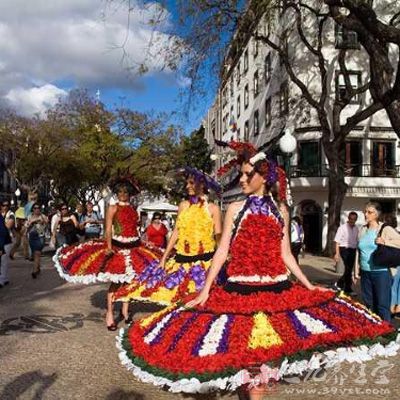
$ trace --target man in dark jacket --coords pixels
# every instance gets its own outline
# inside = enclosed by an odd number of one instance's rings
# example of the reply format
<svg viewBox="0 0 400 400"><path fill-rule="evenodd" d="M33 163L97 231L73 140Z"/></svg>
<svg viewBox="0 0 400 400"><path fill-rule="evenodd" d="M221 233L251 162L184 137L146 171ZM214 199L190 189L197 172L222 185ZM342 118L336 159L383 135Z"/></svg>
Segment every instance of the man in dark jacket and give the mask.
<svg viewBox="0 0 400 400"><path fill-rule="evenodd" d="M1 265L1 260L3 255L5 251L4 247L9 244L11 243L11 239L9 231L6 226L5 221L5 219L1 213L0 214L0 288L1 288L9 283L8 276L8 271L5 270L4 265L2 270Z"/></svg>

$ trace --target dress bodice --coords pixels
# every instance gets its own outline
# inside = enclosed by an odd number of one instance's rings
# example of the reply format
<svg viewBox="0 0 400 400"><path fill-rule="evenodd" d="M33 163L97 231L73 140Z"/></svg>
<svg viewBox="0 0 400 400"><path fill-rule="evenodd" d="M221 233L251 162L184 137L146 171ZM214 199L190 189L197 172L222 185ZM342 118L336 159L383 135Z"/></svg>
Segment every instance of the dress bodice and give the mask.
<svg viewBox="0 0 400 400"><path fill-rule="evenodd" d="M250 196L245 202L238 214L233 227L230 257L227 268L228 281L243 283L275 283L281 281L286 280L288 273L281 256L281 244L283 233L283 220L275 203L271 196L256 197L258 196Z"/></svg>
<svg viewBox="0 0 400 400"><path fill-rule="evenodd" d="M128 205L119 205L118 203L116 212L113 219L113 239L121 242L125 242L134 241L138 239L138 215L136 210L132 206Z"/></svg>
<svg viewBox="0 0 400 400"><path fill-rule="evenodd" d="M214 223L208 207L207 201L194 204L192 204L187 208L181 211L178 217L176 225L178 230L178 238L176 248L178 254L193 256L196 255L211 252L215 250L214 227Z"/></svg>

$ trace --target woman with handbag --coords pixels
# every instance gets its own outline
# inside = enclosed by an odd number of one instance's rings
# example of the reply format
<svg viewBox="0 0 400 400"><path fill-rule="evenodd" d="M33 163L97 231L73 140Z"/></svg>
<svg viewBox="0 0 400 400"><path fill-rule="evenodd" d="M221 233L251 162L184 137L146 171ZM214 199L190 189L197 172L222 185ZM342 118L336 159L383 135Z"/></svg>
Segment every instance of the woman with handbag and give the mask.
<svg viewBox="0 0 400 400"><path fill-rule="evenodd" d="M357 253L353 278L355 283L360 278L362 298L366 306L386 321L391 321L391 311L390 313L392 277L389 268L392 265L381 265L376 262L375 253L379 245L389 246L395 248L400 248L400 235L395 229L388 225L383 226L383 222L380 222L381 210L381 206L376 202L368 202L365 207L364 213L366 221L359 234L358 251Z"/></svg>

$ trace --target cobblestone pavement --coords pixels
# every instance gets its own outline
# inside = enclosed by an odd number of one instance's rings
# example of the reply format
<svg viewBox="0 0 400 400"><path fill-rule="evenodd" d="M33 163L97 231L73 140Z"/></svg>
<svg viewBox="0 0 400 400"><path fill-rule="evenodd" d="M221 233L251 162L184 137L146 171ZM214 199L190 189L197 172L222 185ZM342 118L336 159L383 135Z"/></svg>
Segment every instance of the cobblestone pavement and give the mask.
<svg viewBox="0 0 400 400"><path fill-rule="evenodd" d="M0 400L25 399L103 399L107 400L220 399L238 399L238 394L182 396L139 382L120 364L115 346L115 334L107 331L104 324L106 285L93 285L89 286L68 284L59 278L50 259L49 254L43 258L42 274L35 280L31 278L31 263L19 257L10 265L11 284L0 290ZM327 399L335 399L339 394L342 398L369 399L396 399L400 398L399 367L400 363L399 356L370 362L363 366L359 364L342 366L339 370L320 371L312 376L293 382L287 382L271 389L264 399L313 399L322 395ZM338 276L334 273L333 262L326 258L306 256L300 260L304 271L312 280L327 284L334 282ZM131 310L136 318L158 308L151 305L134 304Z"/></svg>

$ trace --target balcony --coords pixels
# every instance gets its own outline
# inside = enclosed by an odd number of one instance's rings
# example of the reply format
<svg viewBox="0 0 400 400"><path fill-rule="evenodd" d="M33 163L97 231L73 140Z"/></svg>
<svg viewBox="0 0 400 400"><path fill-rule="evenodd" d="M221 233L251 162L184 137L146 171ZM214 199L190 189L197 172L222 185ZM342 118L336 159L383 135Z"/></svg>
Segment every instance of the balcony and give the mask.
<svg viewBox="0 0 400 400"><path fill-rule="evenodd" d="M379 177L400 178L400 165L393 166L391 167L367 164L351 164L346 166L345 173L345 177ZM318 164L320 165L308 166L301 166L291 165L290 170L291 178L314 177L328 177L329 168L328 164Z"/></svg>

